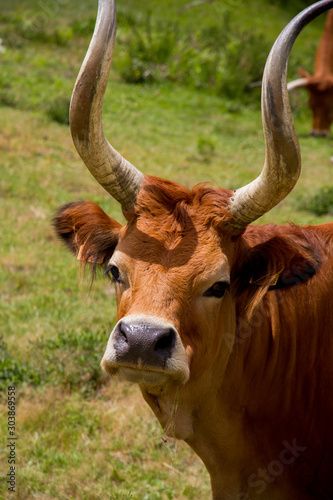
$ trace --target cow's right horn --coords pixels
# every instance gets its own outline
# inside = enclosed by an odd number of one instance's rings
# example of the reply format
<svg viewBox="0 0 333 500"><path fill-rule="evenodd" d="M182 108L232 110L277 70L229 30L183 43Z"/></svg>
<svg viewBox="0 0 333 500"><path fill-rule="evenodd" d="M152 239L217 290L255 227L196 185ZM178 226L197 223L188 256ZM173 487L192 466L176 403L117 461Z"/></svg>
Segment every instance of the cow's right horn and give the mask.
<svg viewBox="0 0 333 500"><path fill-rule="evenodd" d="M126 209L134 205L143 180L144 175L118 153L109 143L103 134L102 119L102 108L104 95L110 70L115 40L116 28L116 12L114 0L99 0L97 18L94 33L75 85L70 106L70 124L73 140L77 150L88 168L97 181Z"/></svg>
<svg viewBox="0 0 333 500"><path fill-rule="evenodd" d="M248 185L236 190L229 209L234 218L233 226L241 229L267 212L283 200L296 184L301 170L301 162L299 145L290 107L287 88L286 74L289 55L292 47L301 30L312 20L327 10L333 7L333 0L324 0L310 6L294 18L279 35L268 57L264 72L262 87L262 116L265 141L265 161L263 169L260 175Z"/></svg>

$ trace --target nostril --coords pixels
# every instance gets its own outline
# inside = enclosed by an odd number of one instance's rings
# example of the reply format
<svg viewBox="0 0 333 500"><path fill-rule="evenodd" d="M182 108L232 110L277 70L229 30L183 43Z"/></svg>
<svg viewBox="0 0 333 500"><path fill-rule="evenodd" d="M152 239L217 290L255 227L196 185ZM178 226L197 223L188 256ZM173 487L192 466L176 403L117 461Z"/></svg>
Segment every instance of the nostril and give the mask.
<svg viewBox="0 0 333 500"><path fill-rule="evenodd" d="M119 328L119 332L121 339L127 343L128 343L128 335L129 331L128 330L128 326L126 324L122 323L120 323Z"/></svg>
<svg viewBox="0 0 333 500"><path fill-rule="evenodd" d="M175 332L173 329L169 329L162 333L160 337L155 344L154 349L155 352L164 352L171 349L175 346L176 341L176 337Z"/></svg>

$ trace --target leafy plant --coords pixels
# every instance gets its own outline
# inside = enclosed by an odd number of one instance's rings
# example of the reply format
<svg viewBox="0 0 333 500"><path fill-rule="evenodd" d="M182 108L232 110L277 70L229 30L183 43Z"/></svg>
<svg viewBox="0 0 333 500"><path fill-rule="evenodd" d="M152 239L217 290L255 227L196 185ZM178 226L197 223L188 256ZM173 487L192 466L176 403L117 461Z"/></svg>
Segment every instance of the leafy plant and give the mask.
<svg viewBox="0 0 333 500"><path fill-rule="evenodd" d="M7 45L11 48L18 48L23 46L30 42L47 43L63 46L67 44L74 36L74 30L72 26L54 25L52 21L52 13L41 10L37 11L30 9L18 9L10 14L4 15L0 18L0 22L4 22L2 33L5 45ZM74 24L75 29L78 26Z"/></svg>
<svg viewBox="0 0 333 500"><path fill-rule="evenodd" d="M125 43L126 47L126 52L125 59L122 65L121 74L124 80L130 83L138 83L158 81L167 77L167 64L172 56L176 46L176 41L177 27L169 23L153 23L150 12L146 18L143 26L137 26L133 19L127 18L127 22L131 24L131 32Z"/></svg>
<svg viewBox="0 0 333 500"><path fill-rule="evenodd" d="M5 388L6 388L10 385L17 385L24 382L31 383L39 383L40 381L38 374L33 371L29 363L24 363L20 360L13 358L9 352L8 349L7 343L4 341L2 336L0 336L0 393L4 393Z"/></svg>
<svg viewBox="0 0 333 500"><path fill-rule="evenodd" d="M333 214L333 186L323 186L313 197L307 198L303 198L298 201L298 208L308 211L318 216L329 214Z"/></svg>
<svg viewBox="0 0 333 500"><path fill-rule="evenodd" d="M32 360L25 363L9 354L6 342L0 336L0 390L11 384L16 385L23 382L37 386L42 383L57 386L62 386L71 391L78 391L86 395L90 395L103 384L103 374L99 364L105 348L106 341L104 332L95 333L88 331L76 332L60 332L54 339L39 339L30 343L35 354Z"/></svg>
<svg viewBox="0 0 333 500"><path fill-rule="evenodd" d="M132 20L133 25L123 41L125 56L121 66L121 75L126 82L133 83L158 82L164 80L175 81L190 87L200 89L208 89L229 99L238 99L244 96L248 87L249 83L261 79L262 73L269 48L262 35L244 31L239 31L232 23L230 13L226 12L221 23L202 28L191 34L182 32L179 25L166 22L154 23L149 15L143 24ZM247 99L252 99L250 94Z"/></svg>
<svg viewBox="0 0 333 500"><path fill-rule="evenodd" d="M40 338L33 344L35 349L39 352L38 361L40 369L43 374L44 381L56 385L62 385L71 391L79 391L85 394L90 394L95 390L102 385L103 375L100 365L100 361L105 348L106 343L105 332L93 332L84 330L80 332L69 331L67 332L60 332L55 338L49 339Z"/></svg>
<svg viewBox="0 0 333 500"><path fill-rule="evenodd" d="M215 152L216 148L216 144L214 140L212 138L208 137L204 137L200 136L198 139L197 144L197 149L200 156L203 160L204 161L210 161Z"/></svg>
<svg viewBox="0 0 333 500"><path fill-rule="evenodd" d="M47 110L47 114L49 118L61 124L68 125L69 123L69 111L70 99L67 97L59 96L49 103Z"/></svg>

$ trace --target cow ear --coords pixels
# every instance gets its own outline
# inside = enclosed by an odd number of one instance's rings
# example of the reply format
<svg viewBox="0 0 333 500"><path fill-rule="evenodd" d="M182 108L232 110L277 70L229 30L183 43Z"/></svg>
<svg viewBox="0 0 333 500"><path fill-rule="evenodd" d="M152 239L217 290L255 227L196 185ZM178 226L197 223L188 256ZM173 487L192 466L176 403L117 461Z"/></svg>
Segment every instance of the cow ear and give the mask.
<svg viewBox="0 0 333 500"><path fill-rule="evenodd" d="M62 206L53 219L53 225L57 234L72 252L76 254L78 260L95 264L93 265L107 263L111 257L118 242L120 230L123 226L112 219L97 205L91 202L76 202L68 204Z"/></svg>
<svg viewBox="0 0 333 500"><path fill-rule="evenodd" d="M297 285L305 282L314 275L320 264L320 258L314 247L309 243L300 238L295 235L292 236L275 236L264 242L248 248L241 257L235 267L232 273L232 279L237 295L246 294L247 298L248 310L252 312L267 291L285 288Z"/></svg>
<svg viewBox="0 0 333 500"><path fill-rule="evenodd" d="M311 74L306 71L301 67L298 68L298 73L301 78L307 78L307 79L311 78Z"/></svg>

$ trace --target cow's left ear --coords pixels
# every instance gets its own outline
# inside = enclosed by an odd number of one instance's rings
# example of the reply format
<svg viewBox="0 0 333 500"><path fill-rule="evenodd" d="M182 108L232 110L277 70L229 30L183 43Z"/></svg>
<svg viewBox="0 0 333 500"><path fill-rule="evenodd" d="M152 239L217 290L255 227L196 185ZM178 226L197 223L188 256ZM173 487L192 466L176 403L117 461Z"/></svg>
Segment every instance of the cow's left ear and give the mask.
<svg viewBox="0 0 333 500"><path fill-rule="evenodd" d="M255 292L259 288L265 292L269 290L288 287L306 282L314 275L320 264L320 258L314 247L307 242L297 237L282 236L278 235L262 243L249 248L241 257L233 272L233 279L237 287L237 291L241 292L247 289Z"/></svg>
<svg viewBox="0 0 333 500"><path fill-rule="evenodd" d="M78 260L93 263L94 267L98 264L107 263L111 257L118 242L120 232L122 225L112 219L97 205L91 202L76 202L63 205L53 219L53 225L57 234L72 252L76 254Z"/></svg>
<svg viewBox="0 0 333 500"><path fill-rule="evenodd" d="M303 68L299 67L298 69L298 73L301 78L305 78L309 79L311 78L311 74L304 70Z"/></svg>

